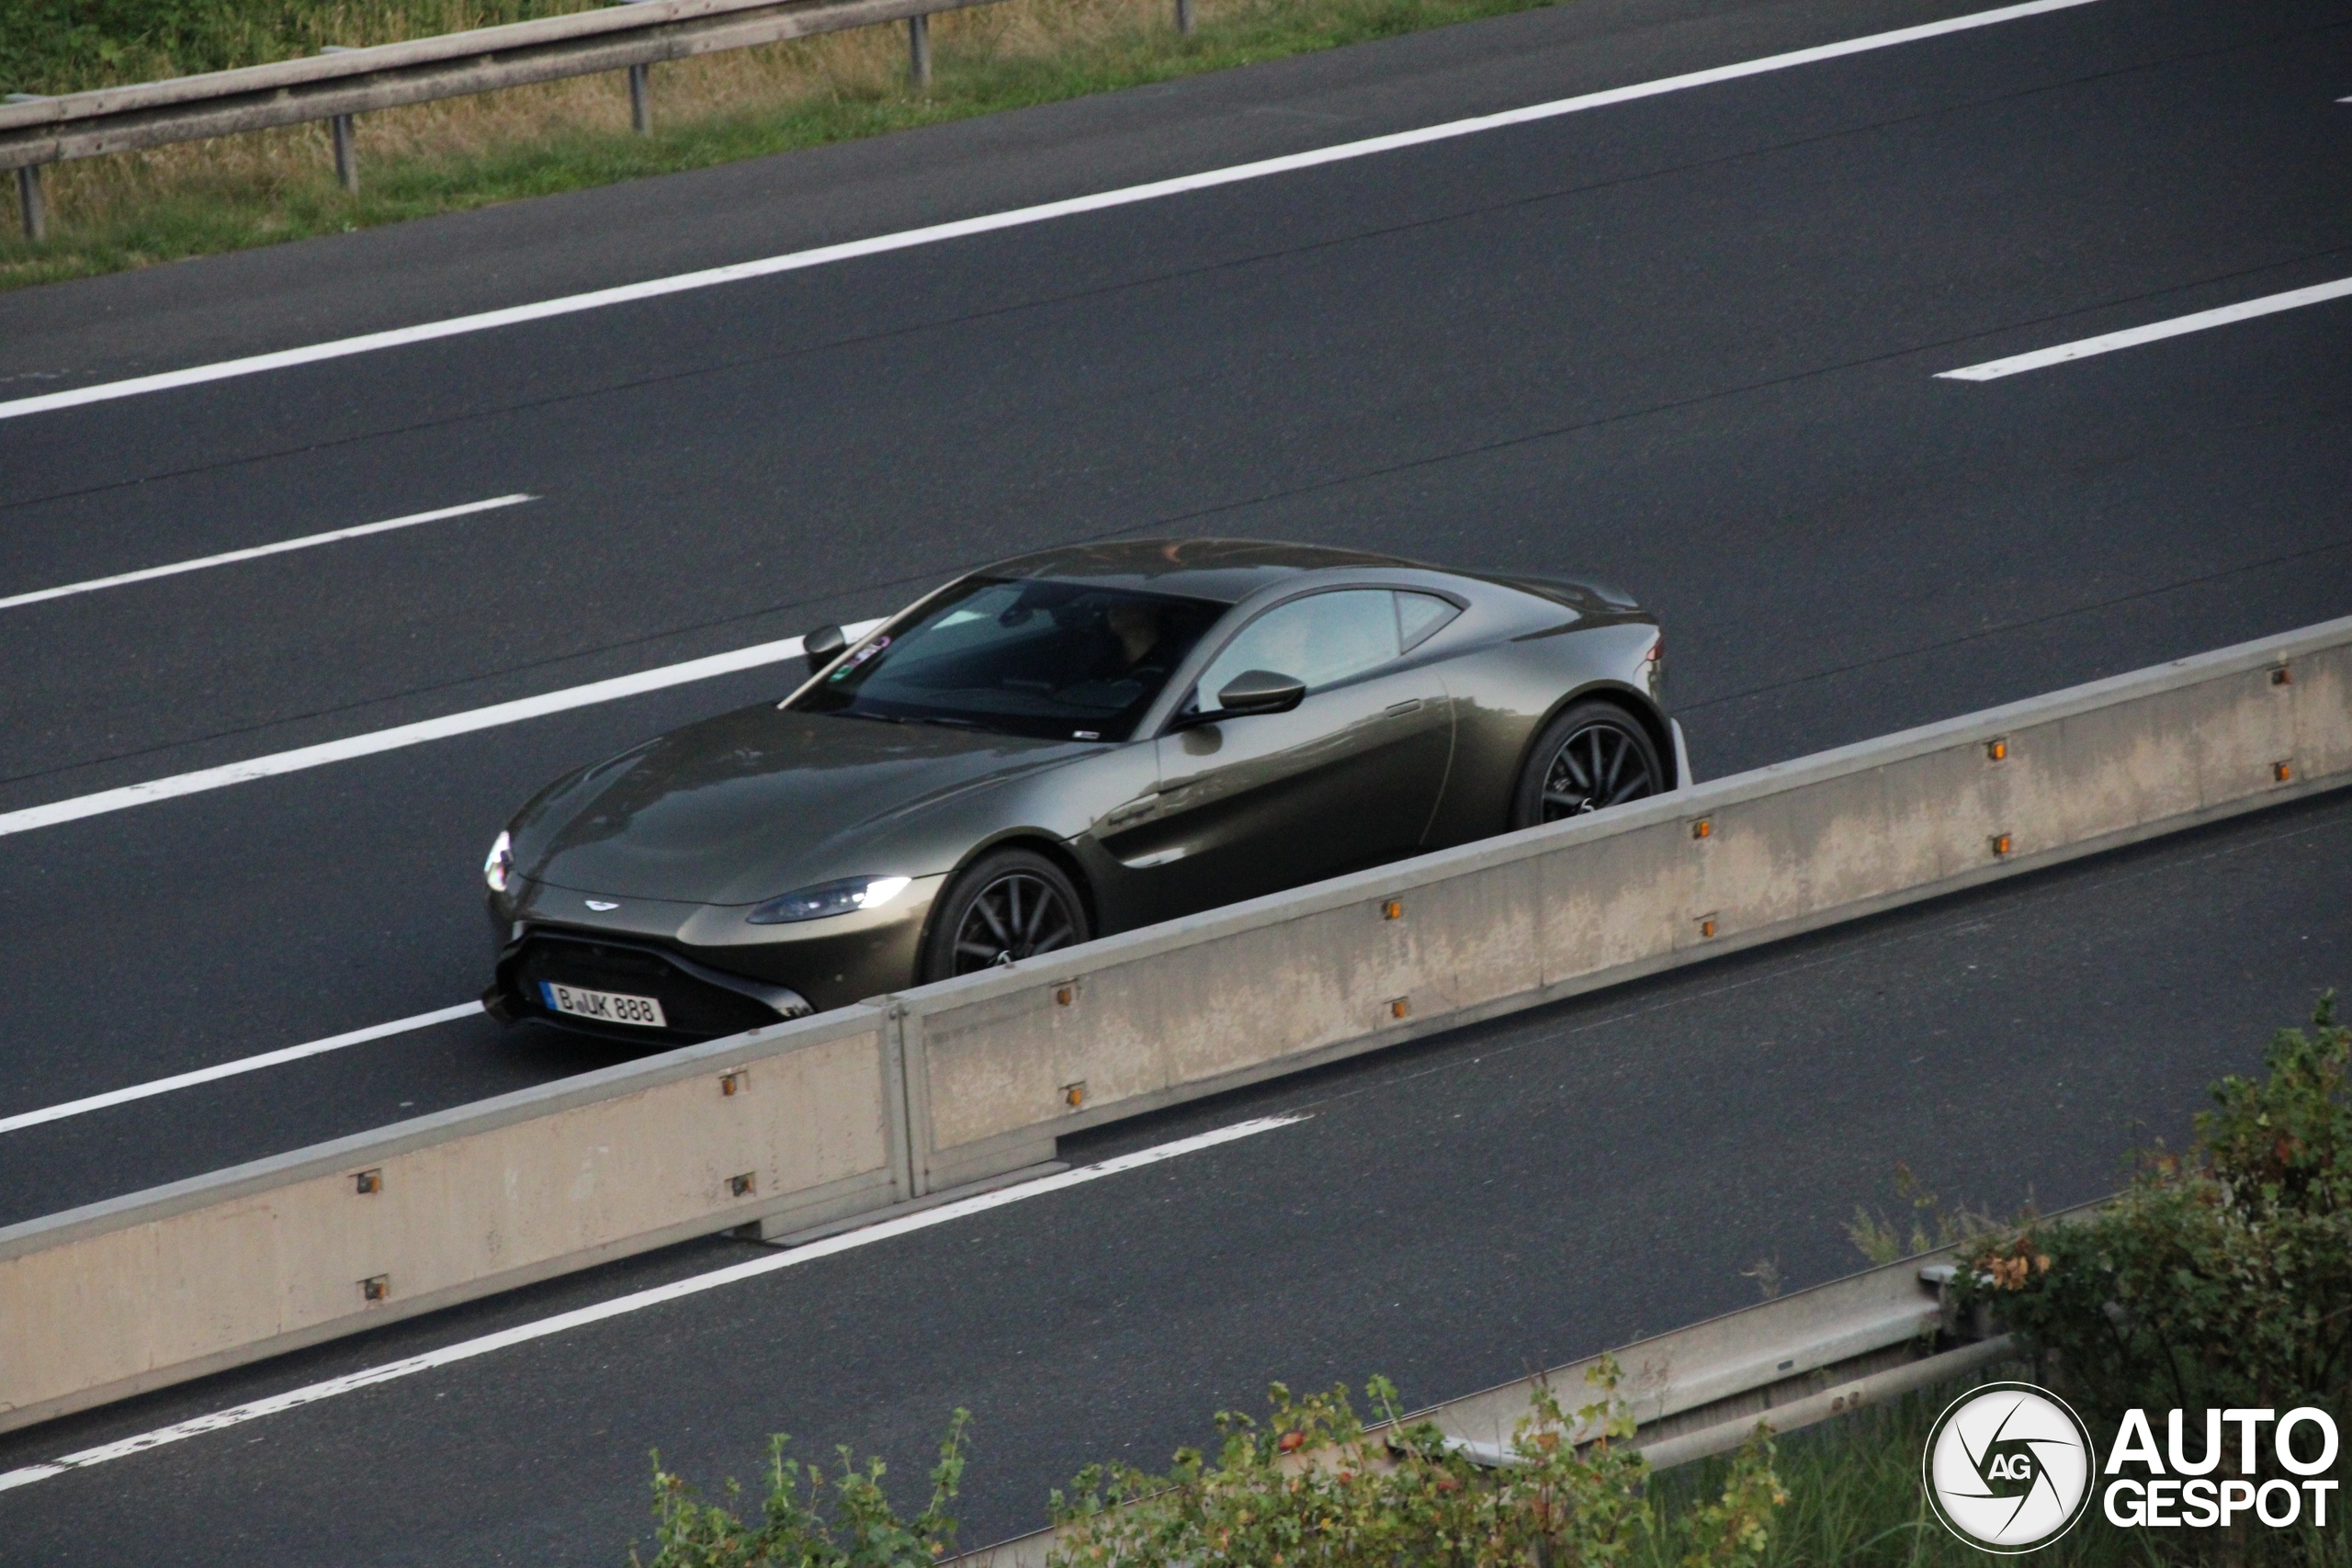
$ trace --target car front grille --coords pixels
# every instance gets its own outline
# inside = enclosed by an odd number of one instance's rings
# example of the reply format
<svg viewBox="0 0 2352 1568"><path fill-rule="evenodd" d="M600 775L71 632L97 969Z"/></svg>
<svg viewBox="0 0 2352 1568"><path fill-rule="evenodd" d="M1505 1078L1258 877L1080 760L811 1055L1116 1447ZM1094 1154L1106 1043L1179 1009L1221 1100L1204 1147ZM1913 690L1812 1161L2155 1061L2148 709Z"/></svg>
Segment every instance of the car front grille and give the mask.
<svg viewBox="0 0 2352 1568"><path fill-rule="evenodd" d="M780 1013L761 1001L690 974L657 952L618 944L543 936L530 939L511 964L512 990L531 1016L607 1035L655 1039L682 1036L712 1037L736 1033L778 1021ZM545 1005L538 986L543 981L581 988L653 997L661 1002L668 1030L595 1023L554 1012Z"/></svg>

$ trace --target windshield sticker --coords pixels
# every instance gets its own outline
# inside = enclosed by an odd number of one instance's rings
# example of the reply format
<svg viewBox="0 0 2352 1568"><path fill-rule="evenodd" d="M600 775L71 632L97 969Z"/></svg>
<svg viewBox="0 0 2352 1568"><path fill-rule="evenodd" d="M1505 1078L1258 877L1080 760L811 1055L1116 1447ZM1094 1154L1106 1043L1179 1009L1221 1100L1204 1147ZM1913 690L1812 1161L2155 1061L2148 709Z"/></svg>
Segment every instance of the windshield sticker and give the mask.
<svg viewBox="0 0 2352 1568"><path fill-rule="evenodd" d="M878 638L854 651L831 677L832 681L841 681L852 671L872 657L888 647L892 639L887 636Z"/></svg>

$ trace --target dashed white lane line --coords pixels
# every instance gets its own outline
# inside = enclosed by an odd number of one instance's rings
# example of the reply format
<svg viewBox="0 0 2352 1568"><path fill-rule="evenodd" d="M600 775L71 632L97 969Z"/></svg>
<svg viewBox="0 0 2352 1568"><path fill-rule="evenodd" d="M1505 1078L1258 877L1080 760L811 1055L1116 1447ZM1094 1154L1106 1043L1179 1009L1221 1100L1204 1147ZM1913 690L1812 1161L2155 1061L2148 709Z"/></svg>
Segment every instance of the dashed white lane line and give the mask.
<svg viewBox="0 0 2352 1568"><path fill-rule="evenodd" d="M1259 1118L1032 1181L965 1199L739 1264L325 1381L0 1474L0 1492L380 1384L551 1337L910 1233L1296 1123L1306 1116L1289 1114Z"/></svg>
<svg viewBox="0 0 2352 1568"><path fill-rule="evenodd" d="M801 655L802 638L790 637L547 694L0 814L0 836L8 836L130 807L368 756L783 661ZM853 642L881 623L873 619L843 628Z"/></svg>
<svg viewBox="0 0 2352 1568"><path fill-rule="evenodd" d="M0 598L0 611L52 600L412 527L429 523L517 505L538 499L532 494L517 493L221 553Z"/></svg>
<svg viewBox="0 0 2352 1568"><path fill-rule="evenodd" d="M0 420L234 378L526 322L931 244L1307 169L1898 46L2096 3L2092 0L2030 0L1998 8L1513 109L1114 190L742 263L269 353L0 402Z"/></svg>
<svg viewBox="0 0 2352 1568"><path fill-rule="evenodd" d="M2352 295L2352 277L2292 290L2011 356L1939 373L1937 378L1982 382Z"/></svg>
<svg viewBox="0 0 2352 1568"><path fill-rule="evenodd" d="M469 1002L130 1086L36 1110L0 1118L0 1134L204 1084L468 1017L483 1010L480 1001Z"/></svg>

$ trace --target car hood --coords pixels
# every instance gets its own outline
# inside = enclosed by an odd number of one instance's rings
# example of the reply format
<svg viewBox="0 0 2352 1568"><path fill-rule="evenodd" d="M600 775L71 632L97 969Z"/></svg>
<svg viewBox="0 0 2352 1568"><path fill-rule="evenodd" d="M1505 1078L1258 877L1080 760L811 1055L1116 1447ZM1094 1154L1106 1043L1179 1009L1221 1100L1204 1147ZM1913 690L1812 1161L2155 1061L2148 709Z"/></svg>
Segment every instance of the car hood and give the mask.
<svg viewBox="0 0 2352 1568"><path fill-rule="evenodd" d="M816 880L849 874L933 874L952 869L956 849L915 848L901 829L926 809L1098 748L956 728L783 711L763 704L677 730L558 784L526 808L515 826L519 870L537 882L581 892L725 905L752 904ZM941 865L901 863L903 855L926 853L946 857Z"/></svg>

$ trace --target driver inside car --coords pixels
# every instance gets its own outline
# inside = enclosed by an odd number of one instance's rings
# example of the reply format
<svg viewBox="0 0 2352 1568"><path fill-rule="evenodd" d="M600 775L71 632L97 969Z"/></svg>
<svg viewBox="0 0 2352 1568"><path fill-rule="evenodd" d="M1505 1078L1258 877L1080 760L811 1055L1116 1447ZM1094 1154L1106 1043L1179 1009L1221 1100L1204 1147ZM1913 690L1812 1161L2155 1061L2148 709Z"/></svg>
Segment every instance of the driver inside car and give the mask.
<svg viewBox="0 0 2352 1568"><path fill-rule="evenodd" d="M1152 659L1166 636L1165 617L1159 607L1147 603L1126 600L1114 602L1106 609L1104 623L1116 649L1096 671L1094 679L1114 681L1131 678L1148 668L1163 674L1168 660Z"/></svg>

